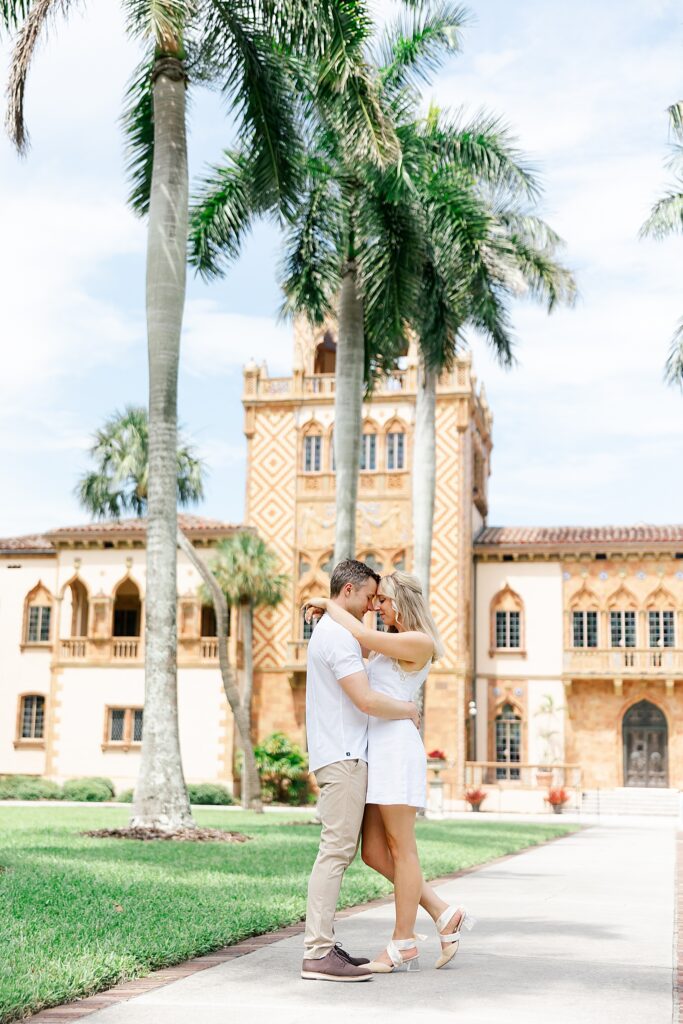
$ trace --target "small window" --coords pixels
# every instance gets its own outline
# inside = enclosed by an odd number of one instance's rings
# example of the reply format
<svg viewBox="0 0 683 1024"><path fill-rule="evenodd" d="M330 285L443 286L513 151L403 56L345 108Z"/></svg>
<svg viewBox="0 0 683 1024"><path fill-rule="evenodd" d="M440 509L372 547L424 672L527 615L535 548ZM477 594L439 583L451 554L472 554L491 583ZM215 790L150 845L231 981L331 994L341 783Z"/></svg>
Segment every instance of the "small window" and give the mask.
<svg viewBox="0 0 683 1024"><path fill-rule="evenodd" d="M201 637L211 638L217 636L217 624L215 610L213 605L202 605L201 612Z"/></svg>
<svg viewBox="0 0 683 1024"><path fill-rule="evenodd" d="M27 643L45 643L49 641L50 635L51 611L51 606L47 605L34 605L29 607L28 623L27 630Z"/></svg>
<svg viewBox="0 0 683 1024"><path fill-rule="evenodd" d="M329 552L324 556L320 564L321 570L328 575L331 576L333 570L334 564L334 552Z"/></svg>
<svg viewBox="0 0 683 1024"><path fill-rule="evenodd" d="M649 635L649 647L666 647L671 648L675 646L675 634L674 613L671 609L662 611L649 611L648 615Z"/></svg>
<svg viewBox="0 0 683 1024"><path fill-rule="evenodd" d="M502 611L496 611L496 648L501 649L505 648L514 649L519 649L521 644L520 611L508 611L504 610Z"/></svg>
<svg viewBox="0 0 683 1024"><path fill-rule="evenodd" d="M381 575L383 571L383 564L379 557L371 552L361 557L361 560L373 571L379 575Z"/></svg>
<svg viewBox="0 0 683 1024"><path fill-rule="evenodd" d="M393 562L393 569L401 571L405 571L406 566L405 557L405 552L400 552L394 557Z"/></svg>
<svg viewBox="0 0 683 1024"><path fill-rule="evenodd" d="M387 469L389 471L400 470L404 469L405 447L405 436L403 432L390 432L387 436L387 447L386 451Z"/></svg>
<svg viewBox="0 0 683 1024"><path fill-rule="evenodd" d="M20 738L26 740L39 740L44 738L45 702L44 696L38 695L29 695L21 698L20 719Z"/></svg>
<svg viewBox="0 0 683 1024"><path fill-rule="evenodd" d="M597 611L573 611L573 646L576 648L597 648L598 644L598 615Z"/></svg>
<svg viewBox="0 0 683 1024"><path fill-rule="evenodd" d="M142 740L143 718L143 709L139 708L107 708L105 743L127 747L133 744L140 744Z"/></svg>
<svg viewBox="0 0 683 1024"><path fill-rule="evenodd" d="M360 467L361 471L375 471L377 467L376 464L377 438L375 433L364 433L361 439L361 448Z"/></svg>
<svg viewBox="0 0 683 1024"><path fill-rule="evenodd" d="M304 458L303 471L306 473L320 472L321 466L322 436L318 435L309 435L304 438L304 447L303 452Z"/></svg>
<svg viewBox="0 0 683 1024"><path fill-rule="evenodd" d="M610 642L612 647L617 647L636 648L636 613L632 610L626 611L610 611Z"/></svg>

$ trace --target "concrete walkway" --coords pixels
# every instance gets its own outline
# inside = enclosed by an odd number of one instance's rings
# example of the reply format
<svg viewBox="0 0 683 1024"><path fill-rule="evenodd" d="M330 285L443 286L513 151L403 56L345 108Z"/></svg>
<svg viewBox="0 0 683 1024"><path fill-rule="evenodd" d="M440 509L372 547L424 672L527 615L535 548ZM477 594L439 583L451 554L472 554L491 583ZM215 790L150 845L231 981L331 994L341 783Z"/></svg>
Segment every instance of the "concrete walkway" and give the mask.
<svg viewBox="0 0 683 1024"><path fill-rule="evenodd" d="M432 922L420 911L417 929L430 934L421 948L421 972L379 977L358 986L302 981L298 975L302 950L301 935L290 938L87 1016L88 1024L222 1024L245 1019L251 1024L277 1020L278 1024L364 1024L374 1021L477 1024L669 1024L672 1019L672 983L675 833L673 822L651 827L596 827L482 869L441 886L440 894L450 902L463 902L478 919L476 928L465 936L454 962L442 971L432 970L439 949ZM355 955L373 955L390 935L393 907L381 905L338 922L338 938Z"/></svg>

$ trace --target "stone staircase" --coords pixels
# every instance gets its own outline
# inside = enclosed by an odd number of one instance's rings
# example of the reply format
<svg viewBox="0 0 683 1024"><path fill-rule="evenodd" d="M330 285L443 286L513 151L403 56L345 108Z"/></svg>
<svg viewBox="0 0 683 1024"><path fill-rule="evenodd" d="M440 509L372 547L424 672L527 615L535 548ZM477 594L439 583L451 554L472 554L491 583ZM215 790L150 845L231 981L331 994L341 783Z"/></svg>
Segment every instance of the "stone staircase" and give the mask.
<svg viewBox="0 0 683 1024"><path fill-rule="evenodd" d="M646 815L666 817L678 817L680 812L680 796L678 790L665 788L632 788L589 790L582 792L581 813L619 816L626 815Z"/></svg>

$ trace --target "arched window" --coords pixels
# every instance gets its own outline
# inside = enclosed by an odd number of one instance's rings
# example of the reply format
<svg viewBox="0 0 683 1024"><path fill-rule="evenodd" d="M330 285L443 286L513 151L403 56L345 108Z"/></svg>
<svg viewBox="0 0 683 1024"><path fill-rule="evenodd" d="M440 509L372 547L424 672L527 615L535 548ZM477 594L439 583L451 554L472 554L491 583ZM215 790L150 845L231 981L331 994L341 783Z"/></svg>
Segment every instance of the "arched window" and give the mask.
<svg viewBox="0 0 683 1024"><path fill-rule="evenodd" d="M322 556L319 563L319 566L322 571L329 576L331 576L334 565L334 551L329 551Z"/></svg>
<svg viewBox="0 0 683 1024"><path fill-rule="evenodd" d="M50 642L52 616L52 596L41 582L27 595L25 602L24 621L24 642L28 644L46 644Z"/></svg>
<svg viewBox="0 0 683 1024"><path fill-rule="evenodd" d="M406 567L405 551L402 551L395 554L392 563L394 569L402 571L405 571Z"/></svg>
<svg viewBox="0 0 683 1024"><path fill-rule="evenodd" d="M610 635L610 646L614 648L637 648L637 603L635 598L627 588L621 586L608 600Z"/></svg>
<svg viewBox="0 0 683 1024"><path fill-rule="evenodd" d="M113 610L113 630L112 635L116 637L139 637L141 625L141 603L139 589L132 579L126 578L118 587L116 591Z"/></svg>
<svg viewBox="0 0 683 1024"><path fill-rule="evenodd" d="M331 332L329 330L325 332L322 342L317 345L315 350L314 369L314 374L335 374L337 345Z"/></svg>
<svg viewBox="0 0 683 1024"><path fill-rule="evenodd" d="M88 636L89 605L87 588L79 578L73 578L64 589L62 608L60 619L61 623L60 632L63 637L84 638Z"/></svg>
<svg viewBox="0 0 683 1024"><path fill-rule="evenodd" d="M651 594L646 603L648 627L648 643L651 648L672 648L676 646L675 629L675 606L673 597L665 588L660 586Z"/></svg>
<svg viewBox="0 0 683 1024"><path fill-rule="evenodd" d="M596 595L584 585L577 593L571 603L571 639L573 648L597 648L599 644L598 617L599 606Z"/></svg>
<svg viewBox="0 0 683 1024"><path fill-rule="evenodd" d="M322 430L318 424L310 424L306 430L303 438L302 453L302 471L305 473L317 473L321 471L322 465Z"/></svg>
<svg viewBox="0 0 683 1024"><path fill-rule="evenodd" d="M501 708L495 719L495 738L496 762L505 766L496 769L496 779L520 779L520 769L512 766L521 762L521 718L513 704L506 703Z"/></svg>
<svg viewBox="0 0 683 1024"><path fill-rule="evenodd" d="M19 715L17 735L17 741L43 740L44 736L45 716L45 696L36 694L27 694L20 697Z"/></svg>
<svg viewBox="0 0 683 1024"><path fill-rule="evenodd" d="M213 605L204 604L201 608L201 637L206 638L217 637L217 626L215 610ZM230 607L228 607L228 633L230 630Z"/></svg>
<svg viewBox="0 0 683 1024"><path fill-rule="evenodd" d="M366 422L363 427L363 433L361 439L360 470L364 472L374 472L377 468L377 431L375 426L370 422Z"/></svg>
<svg viewBox="0 0 683 1024"><path fill-rule="evenodd" d="M522 598L507 584L493 599L491 603L491 651L513 651L518 652L524 650L524 607Z"/></svg>
<svg viewBox="0 0 683 1024"><path fill-rule="evenodd" d="M387 427L385 439L385 450L386 470L390 472L402 470L406 467L406 435L404 426L398 421L392 421Z"/></svg>

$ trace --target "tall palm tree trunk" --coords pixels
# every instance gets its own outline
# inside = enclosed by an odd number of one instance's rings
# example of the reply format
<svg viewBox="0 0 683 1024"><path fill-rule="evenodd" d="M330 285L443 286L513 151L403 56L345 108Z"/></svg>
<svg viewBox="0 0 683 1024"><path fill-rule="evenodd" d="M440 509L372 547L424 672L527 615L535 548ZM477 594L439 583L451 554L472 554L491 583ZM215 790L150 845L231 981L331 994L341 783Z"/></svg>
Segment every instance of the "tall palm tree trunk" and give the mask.
<svg viewBox="0 0 683 1024"><path fill-rule="evenodd" d="M414 572L420 579L425 600L429 600L436 476L436 396L437 372L426 367L422 357L419 364L415 414L415 424L412 467L413 483L413 528Z"/></svg>
<svg viewBox="0 0 683 1024"><path fill-rule="evenodd" d="M185 296L186 241L188 230L188 182L185 107L186 76L181 60L173 56L160 56L155 63L153 91L154 127L154 156L149 217L146 284L149 376L149 466L145 654L145 706L141 760L131 824L172 828L193 824L182 768L179 739L177 695L177 552L177 385L180 337Z"/></svg>
<svg viewBox="0 0 683 1024"><path fill-rule="evenodd" d="M254 671L253 656L253 629L254 607L252 602L244 602L241 607L243 646L244 684L242 696L242 702L251 721Z"/></svg>
<svg viewBox="0 0 683 1024"><path fill-rule="evenodd" d="M355 261L350 258L343 267L339 306L336 363L334 443L336 475L336 523L334 562L356 557L355 531L361 437L364 364L364 340L363 305L357 290L357 271Z"/></svg>
<svg viewBox="0 0 683 1024"><path fill-rule="evenodd" d="M251 721L244 702L241 698L235 677L229 662L228 653L228 605L224 594L217 582L215 577L187 537L178 529L177 534L177 546L184 552L203 580L211 596L216 615L219 663L224 690L238 730L243 750L243 786L242 801L244 806L256 811L262 812L260 775L255 760L251 738Z"/></svg>

